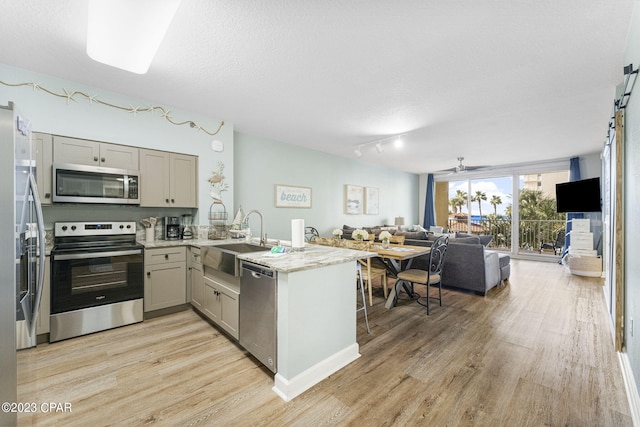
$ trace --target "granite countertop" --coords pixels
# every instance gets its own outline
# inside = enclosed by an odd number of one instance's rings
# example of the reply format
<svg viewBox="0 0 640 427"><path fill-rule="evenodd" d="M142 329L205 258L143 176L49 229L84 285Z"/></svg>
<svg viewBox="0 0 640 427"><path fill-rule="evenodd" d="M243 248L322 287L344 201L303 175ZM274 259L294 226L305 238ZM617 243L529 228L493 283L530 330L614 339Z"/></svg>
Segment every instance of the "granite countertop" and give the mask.
<svg viewBox="0 0 640 427"><path fill-rule="evenodd" d="M258 252L246 253L238 255L239 259L248 261L265 266L277 271L287 273L311 269L353 261L360 259L373 257L378 255L376 253L347 249L316 245L306 244L303 251L296 251L274 254L270 252Z"/></svg>
<svg viewBox="0 0 640 427"><path fill-rule="evenodd" d="M239 254L238 259L253 262L278 271L287 273L292 272L312 269L325 266L343 263L376 256L377 253L316 245L306 244L303 251L291 251L290 246L285 246L287 251L283 253L273 254L269 251L263 251ZM189 246L198 247L234 243L244 243L244 239L228 239L222 240L195 239L187 240L175 240L171 241L157 240L150 242L139 240L138 242L148 249L178 246ZM268 243L274 245L279 241L270 239ZM290 245L290 242L280 242L284 245ZM256 244L257 240L250 242Z"/></svg>
<svg viewBox="0 0 640 427"><path fill-rule="evenodd" d="M229 243L238 243L238 240L234 240L230 239L222 240L196 239L191 239L187 240L155 240L152 242L148 242L144 240L138 240L137 243L142 244L146 248L161 248L165 247L186 246L192 246L196 247L205 246L210 246L218 244Z"/></svg>

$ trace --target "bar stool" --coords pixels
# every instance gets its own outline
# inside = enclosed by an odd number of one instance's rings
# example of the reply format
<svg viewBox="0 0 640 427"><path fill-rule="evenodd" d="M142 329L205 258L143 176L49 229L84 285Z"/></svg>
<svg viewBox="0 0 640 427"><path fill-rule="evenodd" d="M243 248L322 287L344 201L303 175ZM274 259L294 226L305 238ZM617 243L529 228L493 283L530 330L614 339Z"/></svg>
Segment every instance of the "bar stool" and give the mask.
<svg viewBox="0 0 640 427"><path fill-rule="evenodd" d="M357 261L357 275L359 282L358 287L359 285L362 301L362 305L357 305L356 313L360 311L364 311L364 314L367 332L369 335L370 331L368 320L368 317L366 299L364 289L364 285L362 272L362 268L361 264Z"/></svg>

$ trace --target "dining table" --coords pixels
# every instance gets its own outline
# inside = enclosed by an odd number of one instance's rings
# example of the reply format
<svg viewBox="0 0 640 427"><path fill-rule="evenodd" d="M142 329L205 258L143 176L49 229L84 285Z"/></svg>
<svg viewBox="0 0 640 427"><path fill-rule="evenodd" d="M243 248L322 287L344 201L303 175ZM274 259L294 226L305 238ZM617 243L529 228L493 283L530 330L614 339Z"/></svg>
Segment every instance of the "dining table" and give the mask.
<svg viewBox="0 0 640 427"><path fill-rule="evenodd" d="M430 247L424 246L405 245L395 244L384 245L379 242L373 242L366 251L376 253L385 265L388 272L391 276L395 278L399 272L409 269L414 259L419 256L430 254ZM307 242L314 244L323 244L346 249L344 240L340 240L325 238L317 238L316 241ZM393 307L397 300L397 291L395 285L390 290L389 294L385 303L385 308L389 309ZM406 291L410 293L408 286L403 284Z"/></svg>
<svg viewBox="0 0 640 427"><path fill-rule="evenodd" d="M390 245L384 248L382 244L374 243L371 247L370 251L377 253L387 267L387 271L395 278L399 272L410 269L413 261L416 257L430 254L430 247L423 246L403 245ZM396 305L397 299L397 286L393 286L390 290L385 304L385 308L389 309ZM403 285L406 291L410 294L410 290L405 283Z"/></svg>

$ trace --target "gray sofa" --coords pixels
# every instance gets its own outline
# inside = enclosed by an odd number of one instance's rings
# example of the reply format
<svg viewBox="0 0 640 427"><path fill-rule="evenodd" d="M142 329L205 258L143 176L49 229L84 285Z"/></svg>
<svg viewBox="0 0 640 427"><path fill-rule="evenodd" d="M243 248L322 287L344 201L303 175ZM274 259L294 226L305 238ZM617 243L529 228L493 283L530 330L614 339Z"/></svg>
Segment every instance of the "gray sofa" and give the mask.
<svg viewBox="0 0 640 427"><path fill-rule="evenodd" d="M499 254L494 251L487 250L478 237L467 237L453 238L449 240L449 245L446 253L442 276L442 286L473 291L479 295L485 295L487 291L499 284L503 281ZM410 267L428 270L428 255L416 258ZM405 244L427 246L431 246L434 240L427 239L423 240L413 240L409 242L405 241ZM507 254L504 259L509 259Z"/></svg>

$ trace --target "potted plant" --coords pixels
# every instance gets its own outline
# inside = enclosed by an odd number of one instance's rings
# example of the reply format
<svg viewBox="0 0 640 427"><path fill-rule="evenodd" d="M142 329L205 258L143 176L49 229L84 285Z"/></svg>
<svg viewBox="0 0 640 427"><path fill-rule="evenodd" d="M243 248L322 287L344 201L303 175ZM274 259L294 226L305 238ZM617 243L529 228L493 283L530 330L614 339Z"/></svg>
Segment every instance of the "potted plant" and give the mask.
<svg viewBox="0 0 640 427"><path fill-rule="evenodd" d="M379 238L381 240L383 248L385 248L385 249L389 247L390 237L391 239L391 234L387 231L385 230L380 233Z"/></svg>
<svg viewBox="0 0 640 427"><path fill-rule="evenodd" d="M368 232L362 229L357 229L352 232L352 238L355 240L359 241L363 241L369 237Z"/></svg>

